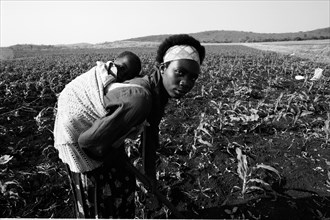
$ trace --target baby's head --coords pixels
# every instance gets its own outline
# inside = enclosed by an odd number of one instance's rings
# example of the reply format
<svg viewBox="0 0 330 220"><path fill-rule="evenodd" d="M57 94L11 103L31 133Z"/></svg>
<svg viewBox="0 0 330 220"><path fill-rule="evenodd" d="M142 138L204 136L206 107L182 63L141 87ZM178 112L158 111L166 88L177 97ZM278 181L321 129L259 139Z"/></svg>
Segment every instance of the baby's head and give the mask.
<svg viewBox="0 0 330 220"><path fill-rule="evenodd" d="M137 55L132 52L128 51L123 51L125 52L120 53L116 59L114 60L114 64L117 68L117 82L123 82L138 76L141 70L141 63L140 59Z"/></svg>

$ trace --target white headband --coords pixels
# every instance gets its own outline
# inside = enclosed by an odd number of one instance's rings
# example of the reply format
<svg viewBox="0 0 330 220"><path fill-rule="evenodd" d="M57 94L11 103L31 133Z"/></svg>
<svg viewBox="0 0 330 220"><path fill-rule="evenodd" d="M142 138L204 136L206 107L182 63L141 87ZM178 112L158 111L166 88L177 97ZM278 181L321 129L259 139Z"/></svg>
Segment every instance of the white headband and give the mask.
<svg viewBox="0 0 330 220"><path fill-rule="evenodd" d="M169 48L166 52L163 59L164 61L164 63L175 60L183 59L187 59L196 61L199 65L200 64L200 60L199 55L197 51L194 47L187 45L176 45L174 46Z"/></svg>

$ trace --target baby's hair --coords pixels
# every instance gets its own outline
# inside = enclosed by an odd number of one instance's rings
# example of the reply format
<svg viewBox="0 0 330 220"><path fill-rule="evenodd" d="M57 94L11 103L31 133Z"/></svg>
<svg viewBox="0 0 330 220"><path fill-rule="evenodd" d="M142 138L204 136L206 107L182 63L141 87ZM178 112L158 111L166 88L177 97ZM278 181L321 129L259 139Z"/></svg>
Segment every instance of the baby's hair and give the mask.
<svg viewBox="0 0 330 220"><path fill-rule="evenodd" d="M140 72L142 67L141 66L141 61L139 57L134 53L130 51L125 51L121 53L116 57L119 58L128 57L132 62L133 60L133 62L138 69L137 68L137 72Z"/></svg>
<svg viewBox="0 0 330 220"><path fill-rule="evenodd" d="M202 64L203 61L205 57L205 47L200 44L200 42L191 36L186 34L180 34L176 35L173 35L165 39L159 46L157 52L156 60L158 63L162 63L163 62L163 58L167 50L171 47L177 45L188 45L194 47L197 51L198 52L201 64Z"/></svg>

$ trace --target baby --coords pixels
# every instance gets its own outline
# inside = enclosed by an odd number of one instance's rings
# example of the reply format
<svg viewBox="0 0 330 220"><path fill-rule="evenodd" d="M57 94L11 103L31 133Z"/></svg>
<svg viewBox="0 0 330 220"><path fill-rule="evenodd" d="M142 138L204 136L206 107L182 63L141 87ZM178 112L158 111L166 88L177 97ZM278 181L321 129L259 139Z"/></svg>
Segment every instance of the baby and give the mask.
<svg viewBox="0 0 330 220"><path fill-rule="evenodd" d="M57 107L57 113L54 128L54 146L59 152L59 157L69 165L71 171L76 172L91 170L99 166L99 161L88 161L85 163L82 161L89 160L85 156L78 144L78 139L81 134L92 126L94 122L108 114L110 109L105 109L105 102L106 96L115 85L121 86L121 82L131 79L138 76L141 70L141 61L137 55L129 51L126 51L119 54L114 61L110 61L106 63L101 62L97 62L97 65L85 73L81 74L65 86L58 98ZM82 163L75 163L78 161Z"/></svg>
<svg viewBox="0 0 330 220"><path fill-rule="evenodd" d="M108 81L104 89L104 94L107 94L109 91L111 83L115 82L120 83L130 79L132 79L138 76L141 70L141 62L138 56L135 54L129 51L125 51L121 53L117 56L117 58L112 62L108 62L108 65L109 64L107 68L108 74L112 75L115 78L112 80L108 80Z"/></svg>

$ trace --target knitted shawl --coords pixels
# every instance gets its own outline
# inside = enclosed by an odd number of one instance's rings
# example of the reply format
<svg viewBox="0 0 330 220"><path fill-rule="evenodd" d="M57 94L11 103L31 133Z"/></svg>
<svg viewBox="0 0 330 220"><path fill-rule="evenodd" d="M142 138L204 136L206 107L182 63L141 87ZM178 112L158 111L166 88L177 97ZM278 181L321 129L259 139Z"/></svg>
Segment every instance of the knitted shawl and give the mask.
<svg viewBox="0 0 330 220"><path fill-rule="evenodd" d="M80 134L90 128L95 120L106 115L106 113L104 102L104 89L106 85L114 81L115 78L111 75L108 75L107 69L111 62L104 63L98 61L95 67L77 77L68 84L65 87L58 97L57 112L54 128L54 147L58 150L60 159L67 164L72 172L78 172L80 173L92 170L100 166L102 162L94 160L87 156L78 144L78 139Z"/></svg>

